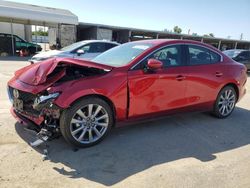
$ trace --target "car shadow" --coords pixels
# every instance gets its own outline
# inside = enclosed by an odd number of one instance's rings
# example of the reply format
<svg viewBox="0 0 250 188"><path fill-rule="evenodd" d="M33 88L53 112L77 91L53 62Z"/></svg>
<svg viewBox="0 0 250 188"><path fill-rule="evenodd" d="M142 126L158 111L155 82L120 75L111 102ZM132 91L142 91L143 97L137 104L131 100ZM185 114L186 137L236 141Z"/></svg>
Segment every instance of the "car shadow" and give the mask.
<svg viewBox="0 0 250 188"><path fill-rule="evenodd" d="M168 117L161 119L114 129L103 142L93 147L84 149L76 150L72 148L61 138L49 142L49 160L54 163L61 163L68 167L70 170L54 167L55 171L70 178L83 178L100 183L107 186L113 185L125 179L130 176L143 171L151 167L185 158L192 157L203 162L211 161L216 159L216 153L218 153L234 149L250 144L250 123L249 118L250 112L242 108L236 108L233 114L226 119L217 119L208 115L203 113L179 115ZM30 133L24 130L22 126L16 123L16 130L20 137L29 142L31 138ZM37 148L36 150L42 153L42 149Z"/></svg>

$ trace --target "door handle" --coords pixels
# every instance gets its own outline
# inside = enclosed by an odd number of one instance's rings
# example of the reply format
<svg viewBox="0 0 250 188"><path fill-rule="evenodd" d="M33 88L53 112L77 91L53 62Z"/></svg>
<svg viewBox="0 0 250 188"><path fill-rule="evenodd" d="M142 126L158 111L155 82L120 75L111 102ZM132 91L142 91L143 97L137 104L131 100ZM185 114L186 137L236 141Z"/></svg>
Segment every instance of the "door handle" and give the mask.
<svg viewBox="0 0 250 188"><path fill-rule="evenodd" d="M223 74L222 72L217 72L215 73L216 77L220 77L224 75Z"/></svg>
<svg viewBox="0 0 250 188"><path fill-rule="evenodd" d="M176 75L176 79L177 81L181 81L185 79L186 79L186 77L182 75L178 75L177 77Z"/></svg>

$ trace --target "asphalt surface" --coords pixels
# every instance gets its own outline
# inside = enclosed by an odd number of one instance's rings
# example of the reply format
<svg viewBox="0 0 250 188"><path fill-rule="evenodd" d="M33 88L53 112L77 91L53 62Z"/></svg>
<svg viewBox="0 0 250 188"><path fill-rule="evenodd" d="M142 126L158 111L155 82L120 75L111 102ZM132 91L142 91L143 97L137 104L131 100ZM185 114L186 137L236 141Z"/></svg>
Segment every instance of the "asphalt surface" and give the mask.
<svg viewBox="0 0 250 188"><path fill-rule="evenodd" d="M211 188L216 187L240 187L245 188L250 186L250 92L238 104L234 112L229 118L222 120L217 119L206 113L182 114L144 123L139 123L122 128L113 129L106 139L98 145L87 149L77 150L71 147L61 138L49 142L49 150L48 160L43 160L43 150L45 146L34 149L27 143L34 138L34 133L27 131L15 121L9 112L10 105L6 91L6 84L16 70L29 64L28 62L11 60L13 61L0 61L0 183L0 187L86 187L90 188L110 186L117 187L168 187L207 187ZM250 90L250 81L247 86L249 92Z"/></svg>

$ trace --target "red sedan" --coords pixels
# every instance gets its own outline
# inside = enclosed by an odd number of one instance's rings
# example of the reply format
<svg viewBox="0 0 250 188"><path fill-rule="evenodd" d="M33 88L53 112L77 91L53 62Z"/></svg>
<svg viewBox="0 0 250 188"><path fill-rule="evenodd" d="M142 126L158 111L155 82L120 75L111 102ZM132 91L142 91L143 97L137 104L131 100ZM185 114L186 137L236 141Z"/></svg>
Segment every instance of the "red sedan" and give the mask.
<svg viewBox="0 0 250 188"><path fill-rule="evenodd" d="M215 48L200 42L181 40L148 40L128 43L105 52L91 61L93 62L73 59L52 59L36 64L28 66L16 72L14 77L8 83L8 92L13 105L11 112L22 124L36 125L37 129L41 130L49 136L60 132L69 143L81 147L91 146L101 141L113 126L118 122L188 111L209 111L219 118L225 118L233 112L236 104L246 92L245 85L247 80L246 67L232 60Z"/></svg>

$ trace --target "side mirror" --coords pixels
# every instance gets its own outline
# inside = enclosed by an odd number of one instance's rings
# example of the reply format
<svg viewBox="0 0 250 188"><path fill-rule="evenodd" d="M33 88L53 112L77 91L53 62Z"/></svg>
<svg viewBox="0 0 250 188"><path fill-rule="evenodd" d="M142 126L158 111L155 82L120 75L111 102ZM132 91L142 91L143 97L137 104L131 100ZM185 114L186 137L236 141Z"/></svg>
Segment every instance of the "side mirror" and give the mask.
<svg viewBox="0 0 250 188"><path fill-rule="evenodd" d="M163 63L161 61L154 59L149 59L147 63L147 68L150 70L154 70L161 69L163 67Z"/></svg>
<svg viewBox="0 0 250 188"><path fill-rule="evenodd" d="M76 51L78 52L76 52L78 56L79 56L85 53L84 50L80 49L78 50Z"/></svg>

